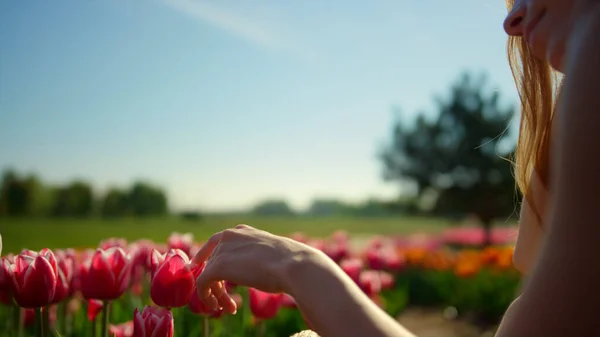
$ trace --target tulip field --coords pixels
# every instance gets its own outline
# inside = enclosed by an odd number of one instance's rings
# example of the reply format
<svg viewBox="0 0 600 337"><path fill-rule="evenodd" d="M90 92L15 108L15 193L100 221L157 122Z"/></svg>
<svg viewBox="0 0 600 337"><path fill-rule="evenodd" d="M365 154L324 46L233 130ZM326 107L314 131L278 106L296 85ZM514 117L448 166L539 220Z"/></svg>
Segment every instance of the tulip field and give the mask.
<svg viewBox="0 0 600 337"><path fill-rule="evenodd" d="M2 256L0 272L0 336L81 336L85 337L168 336L258 336L263 337L288 336L311 327L297 307L293 298L286 294L271 294L225 282L225 286L239 306L236 315L225 314L220 308L212 310L203 305L195 291L195 279L202 271L202 267L191 264L190 259L203 243L192 235L173 232L160 240L129 240L119 237L108 237L89 247L68 247L7 252ZM337 263L368 296L390 314L396 316L411 307L451 309L456 319L468 320L474 324L494 326L517 293L521 276L512 266L512 250L514 228L499 228L493 235L493 246L483 249L477 247L483 236L477 227L452 227L435 233L372 236L357 243L352 233L340 230L325 236L308 235L300 232L288 233L291 237L321 250Z"/></svg>

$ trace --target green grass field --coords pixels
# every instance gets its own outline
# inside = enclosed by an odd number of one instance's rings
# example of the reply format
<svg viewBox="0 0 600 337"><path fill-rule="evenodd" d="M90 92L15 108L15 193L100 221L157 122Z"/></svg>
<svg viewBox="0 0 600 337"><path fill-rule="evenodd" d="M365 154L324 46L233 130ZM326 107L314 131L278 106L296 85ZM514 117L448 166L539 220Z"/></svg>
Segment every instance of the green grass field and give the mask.
<svg viewBox="0 0 600 337"><path fill-rule="evenodd" d="M117 219L113 220L95 219L0 219L0 233L2 234L4 246L3 253L18 252L25 247L36 251L42 248L96 247L101 240L110 237L122 237L128 240L147 238L157 242L165 242L171 232L192 232L198 240L203 240L219 230L243 223L278 234L289 234L296 231L301 231L311 236L326 236L341 228L355 234L403 234L417 232L436 232L448 227L449 222L430 218L391 217L385 218L305 218L235 217L224 217L210 216L196 221L188 221L176 218L132 219Z"/></svg>

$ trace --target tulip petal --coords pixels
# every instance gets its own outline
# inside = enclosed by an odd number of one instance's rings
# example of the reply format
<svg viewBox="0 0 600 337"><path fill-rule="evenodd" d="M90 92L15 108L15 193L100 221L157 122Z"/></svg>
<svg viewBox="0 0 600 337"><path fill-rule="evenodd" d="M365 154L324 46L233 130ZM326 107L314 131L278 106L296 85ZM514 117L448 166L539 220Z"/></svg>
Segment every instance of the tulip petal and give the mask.
<svg viewBox="0 0 600 337"><path fill-rule="evenodd" d="M189 302L195 287L195 278L189 266L186 262L183 256L178 254L166 259L157 269L152 279L151 290L151 296L153 301L158 305L165 307L172 308L184 306Z"/></svg>
<svg viewBox="0 0 600 337"><path fill-rule="evenodd" d="M57 281L55 273L49 261L39 255L34 259L33 263L28 266L26 270L22 270L15 272L14 278L15 290L15 300L20 307L27 308L32 308L45 306L51 303L54 296Z"/></svg>
<svg viewBox="0 0 600 337"><path fill-rule="evenodd" d="M142 315L138 310L139 309L135 308L134 313L134 325L133 336L136 337L146 337L146 332L144 319Z"/></svg>

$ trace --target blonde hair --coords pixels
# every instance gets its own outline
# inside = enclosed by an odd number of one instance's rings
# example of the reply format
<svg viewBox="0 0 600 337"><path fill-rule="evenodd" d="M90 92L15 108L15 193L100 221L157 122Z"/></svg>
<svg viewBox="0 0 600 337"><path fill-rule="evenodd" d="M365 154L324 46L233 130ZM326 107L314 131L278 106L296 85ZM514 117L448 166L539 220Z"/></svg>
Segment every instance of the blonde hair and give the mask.
<svg viewBox="0 0 600 337"><path fill-rule="evenodd" d="M518 140L514 158L514 170L517 187L524 197L528 197L531 190L531 176L535 171L544 187L548 188L550 172L549 152L552 124L557 97L562 84L558 79L557 75L548 62L537 59L532 54L528 44L522 37L510 36L507 45L508 59L520 99L521 114ZM541 220L539 209L532 198L527 198L528 202L531 206L537 218ZM514 5L514 0L506 0L507 7L510 11Z"/></svg>

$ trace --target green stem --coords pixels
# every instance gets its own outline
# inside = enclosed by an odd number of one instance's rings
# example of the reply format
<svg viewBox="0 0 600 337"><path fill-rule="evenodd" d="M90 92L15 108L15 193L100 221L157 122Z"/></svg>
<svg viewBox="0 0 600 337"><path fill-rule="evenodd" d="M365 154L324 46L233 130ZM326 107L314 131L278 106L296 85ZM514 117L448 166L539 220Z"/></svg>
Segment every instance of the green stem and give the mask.
<svg viewBox="0 0 600 337"><path fill-rule="evenodd" d="M209 317L205 315L204 318L204 337L209 337L210 330L209 321Z"/></svg>
<svg viewBox="0 0 600 337"><path fill-rule="evenodd" d="M109 321L110 309L109 311L110 301L106 300L105 299L103 306L102 310L103 310L102 332L102 337L109 337L108 325Z"/></svg>
<svg viewBox="0 0 600 337"><path fill-rule="evenodd" d="M61 318L61 325L60 330L63 335L67 336L70 334L67 331L67 318L68 320L67 314L68 298L67 300L60 304Z"/></svg>
<svg viewBox="0 0 600 337"><path fill-rule="evenodd" d="M261 320L259 324L260 325L259 327L258 336L260 337L264 337L266 332L266 322L265 320Z"/></svg>
<svg viewBox="0 0 600 337"><path fill-rule="evenodd" d="M36 336L41 337L45 337L43 325L42 320L43 322L42 315L42 308L40 307L33 309L35 310L36 332Z"/></svg>
<svg viewBox="0 0 600 337"><path fill-rule="evenodd" d="M10 308L10 313L12 316L12 322L6 325L7 331L4 331L5 333L12 334L14 330L14 332L16 332L18 328L18 324L20 316L20 308L15 304L13 304Z"/></svg>
<svg viewBox="0 0 600 337"><path fill-rule="evenodd" d="M51 332L49 316L49 306L42 308L43 318L43 329L45 336L51 336Z"/></svg>
<svg viewBox="0 0 600 337"><path fill-rule="evenodd" d="M96 337L97 335L97 320L95 317L91 324L92 333L92 337Z"/></svg>
<svg viewBox="0 0 600 337"><path fill-rule="evenodd" d="M17 320L16 322L17 326L15 327L18 329L17 336L19 337L23 337L24 327L25 313L25 309L21 309L18 305L15 304L14 309L15 307Z"/></svg>

